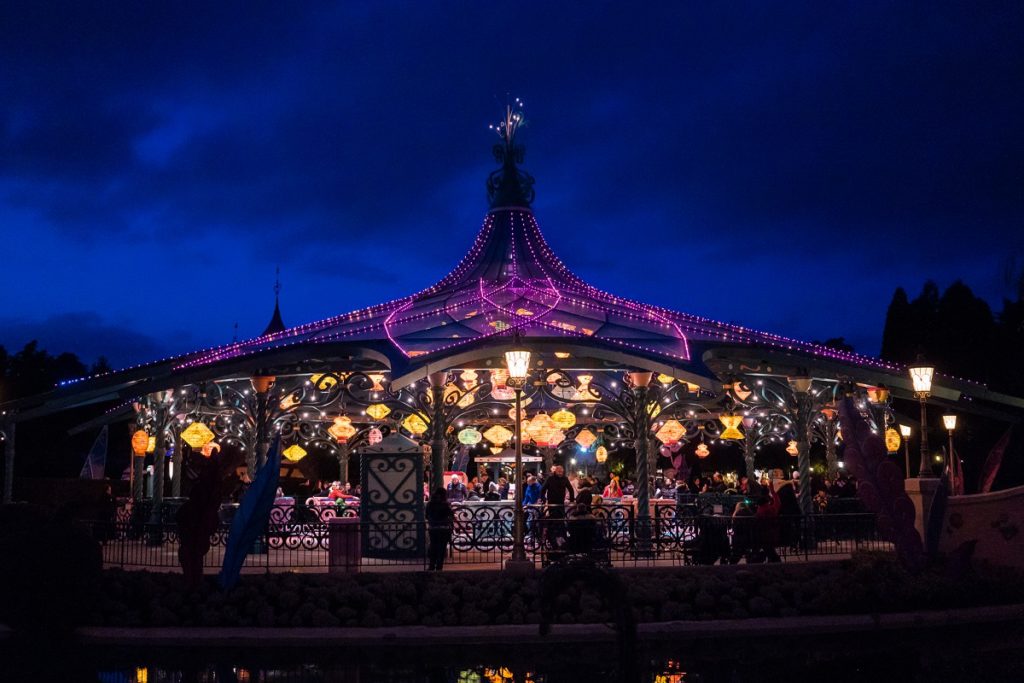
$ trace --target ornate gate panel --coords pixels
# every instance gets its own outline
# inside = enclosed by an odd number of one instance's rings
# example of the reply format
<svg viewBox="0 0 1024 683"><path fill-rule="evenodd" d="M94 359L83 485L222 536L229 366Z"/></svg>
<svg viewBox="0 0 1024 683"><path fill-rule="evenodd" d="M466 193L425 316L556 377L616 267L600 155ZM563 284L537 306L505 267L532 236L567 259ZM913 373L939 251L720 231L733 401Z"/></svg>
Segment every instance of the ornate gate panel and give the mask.
<svg viewBox="0 0 1024 683"><path fill-rule="evenodd" d="M381 443L361 449L361 480L360 515L362 530L362 552L365 557L395 559L423 557L425 551L423 454L420 445L396 432L384 439Z"/></svg>

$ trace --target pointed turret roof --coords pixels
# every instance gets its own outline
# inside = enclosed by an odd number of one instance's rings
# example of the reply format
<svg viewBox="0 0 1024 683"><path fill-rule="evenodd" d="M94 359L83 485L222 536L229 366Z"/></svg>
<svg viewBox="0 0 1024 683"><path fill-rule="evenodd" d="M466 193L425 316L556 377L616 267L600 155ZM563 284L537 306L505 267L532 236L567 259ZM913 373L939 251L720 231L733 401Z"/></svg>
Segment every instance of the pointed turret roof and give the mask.
<svg viewBox="0 0 1024 683"><path fill-rule="evenodd" d="M279 296L281 288L280 281L280 268L278 267L276 273L276 277L274 289L275 297L275 307L271 318L263 333L259 336L264 337L282 332L287 329L281 317L279 301Z"/></svg>

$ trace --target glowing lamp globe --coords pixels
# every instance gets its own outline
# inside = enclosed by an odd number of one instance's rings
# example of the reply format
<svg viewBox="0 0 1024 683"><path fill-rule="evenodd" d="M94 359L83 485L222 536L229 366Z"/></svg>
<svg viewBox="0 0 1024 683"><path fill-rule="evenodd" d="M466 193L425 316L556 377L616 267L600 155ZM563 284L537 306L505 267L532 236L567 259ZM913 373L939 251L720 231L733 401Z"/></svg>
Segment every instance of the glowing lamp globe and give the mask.
<svg viewBox="0 0 1024 683"><path fill-rule="evenodd" d="M912 428L908 425L900 424L899 429L902 437L905 439L909 439L912 433Z"/></svg>
<svg viewBox="0 0 1024 683"><path fill-rule="evenodd" d="M608 451L606 447L602 445L597 448L595 452L595 459L597 463L602 464L606 462L608 457Z"/></svg>
<svg viewBox="0 0 1024 683"><path fill-rule="evenodd" d="M416 413L412 413L402 422L402 426L411 433L418 436L426 432L428 428L427 424L420 415Z"/></svg>
<svg viewBox="0 0 1024 683"><path fill-rule="evenodd" d="M942 419L945 427L949 431L954 431L957 426L957 415L943 415Z"/></svg>
<svg viewBox="0 0 1024 683"><path fill-rule="evenodd" d="M149 434L144 430L138 430L132 434L131 443L133 453L137 456L143 456L147 453L149 440Z"/></svg>
<svg viewBox="0 0 1024 683"><path fill-rule="evenodd" d="M894 453L899 450L901 443L901 438L899 432L891 427L890 427L885 430L885 441L887 452Z"/></svg>
<svg viewBox="0 0 1024 683"><path fill-rule="evenodd" d="M215 435L203 422L197 421L189 425L186 429L181 432L181 439L186 443L194 450L200 450L202 446L214 439Z"/></svg>
<svg viewBox="0 0 1024 683"><path fill-rule="evenodd" d="M514 349L505 352L505 359L508 372L508 379L506 383L514 389L520 389L525 386L528 378L531 355L531 351L524 349Z"/></svg>
<svg viewBox="0 0 1024 683"><path fill-rule="evenodd" d="M934 366L925 363L920 356L917 362L909 367L908 370L913 386L914 392L920 397L927 397L931 392L933 376L935 370Z"/></svg>
<svg viewBox="0 0 1024 683"><path fill-rule="evenodd" d="M298 444L293 444L284 450L282 453L286 459L292 462L297 462L303 458L308 452L303 447Z"/></svg>
<svg viewBox="0 0 1024 683"><path fill-rule="evenodd" d="M721 434L719 438L726 440L740 440L744 439L744 435L738 428L743 418L739 415L728 414L722 415L719 418L725 429Z"/></svg>
<svg viewBox="0 0 1024 683"><path fill-rule="evenodd" d="M695 453L697 457L702 459L707 457L711 454L706 444L702 442L696 447Z"/></svg>
<svg viewBox="0 0 1024 683"><path fill-rule="evenodd" d="M787 445L786 452L795 457L799 455L799 449L797 441L793 440L790 440Z"/></svg>
<svg viewBox="0 0 1024 683"><path fill-rule="evenodd" d="M475 445L481 442L483 438L482 434L476 429L471 427L461 430L458 434L458 439L460 443L467 445Z"/></svg>

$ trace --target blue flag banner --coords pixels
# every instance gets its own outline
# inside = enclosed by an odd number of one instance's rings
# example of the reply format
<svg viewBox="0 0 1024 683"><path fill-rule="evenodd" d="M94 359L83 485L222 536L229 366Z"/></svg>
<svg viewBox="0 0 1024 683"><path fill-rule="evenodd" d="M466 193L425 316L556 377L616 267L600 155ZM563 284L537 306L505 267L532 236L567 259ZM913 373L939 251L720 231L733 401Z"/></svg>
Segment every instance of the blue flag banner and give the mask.
<svg viewBox="0 0 1024 683"><path fill-rule="evenodd" d="M229 590L237 585L242 567L246 557L256 541L266 527L275 498L279 480L281 452L279 436L269 448L266 462L257 473L254 481L244 495L232 522L225 551L224 560L219 577L220 586L224 590Z"/></svg>
<svg viewBox="0 0 1024 683"><path fill-rule="evenodd" d="M94 442L86 458L80 473L80 479L103 479L105 475L105 470L108 442L108 426L104 426Z"/></svg>

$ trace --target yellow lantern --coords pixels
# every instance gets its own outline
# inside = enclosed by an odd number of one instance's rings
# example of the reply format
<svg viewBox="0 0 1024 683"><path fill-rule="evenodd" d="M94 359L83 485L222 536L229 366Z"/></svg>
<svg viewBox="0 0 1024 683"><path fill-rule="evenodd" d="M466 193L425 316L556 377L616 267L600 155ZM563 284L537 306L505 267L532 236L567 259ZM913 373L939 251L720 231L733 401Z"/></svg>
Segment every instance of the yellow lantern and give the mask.
<svg viewBox="0 0 1024 683"><path fill-rule="evenodd" d="M302 459L308 452L303 447L296 443L285 449L282 453L286 459L292 462L296 462Z"/></svg>
<svg viewBox="0 0 1024 683"><path fill-rule="evenodd" d="M490 452L494 455L498 455L503 452L504 448L499 446L493 446L489 447Z"/></svg>
<svg viewBox="0 0 1024 683"><path fill-rule="evenodd" d="M392 411L389 407L383 404L372 404L367 407L366 412L369 416L376 420L381 420L387 416Z"/></svg>
<svg viewBox="0 0 1024 683"><path fill-rule="evenodd" d="M741 401L745 401L750 396L752 392L743 385L741 381L736 381L732 387L734 395Z"/></svg>
<svg viewBox="0 0 1024 683"><path fill-rule="evenodd" d="M146 431L140 429L133 433L131 440L131 444L133 452L136 456L144 456L147 452L150 437Z"/></svg>
<svg viewBox="0 0 1024 683"><path fill-rule="evenodd" d="M199 450L204 445L214 439L215 435L202 421L192 422L192 424L181 432L181 439L186 443L194 450Z"/></svg>
<svg viewBox="0 0 1024 683"><path fill-rule="evenodd" d="M589 449L597 440L597 436L588 429L583 429L577 436L575 440L577 444L578 444L585 450Z"/></svg>
<svg viewBox="0 0 1024 683"><path fill-rule="evenodd" d="M384 380L384 374L369 374L368 377L373 382L372 391L380 392L384 390L382 383Z"/></svg>
<svg viewBox="0 0 1024 683"><path fill-rule="evenodd" d="M570 411L564 409L560 409L551 415L551 419L557 427L563 430L567 430L575 425L577 421L575 415Z"/></svg>
<svg viewBox="0 0 1024 683"><path fill-rule="evenodd" d="M726 429L721 434L719 438L726 440L741 440L745 438L742 432L737 428L743 419L740 415L727 414L721 415L719 419Z"/></svg>
<svg viewBox="0 0 1024 683"><path fill-rule="evenodd" d="M285 398L281 400L279 405L281 410L287 410L293 407L298 404L298 400L296 398L294 394L288 394Z"/></svg>
<svg viewBox="0 0 1024 683"><path fill-rule="evenodd" d="M336 386L338 382L338 378L336 375L329 373L319 373L311 375L310 380L311 384L318 390L322 391L326 391Z"/></svg>
<svg viewBox="0 0 1024 683"><path fill-rule="evenodd" d="M705 443L701 442L697 447L695 453L697 457L702 459L707 457L710 455L710 451Z"/></svg>
<svg viewBox="0 0 1024 683"><path fill-rule="evenodd" d="M606 462L608 457L608 452L606 447L602 445L597 448L595 452L595 458L596 462L600 464Z"/></svg>
<svg viewBox="0 0 1024 683"><path fill-rule="evenodd" d="M149 436L148 443L146 451L147 453L151 453L155 452L156 446L156 436Z"/></svg>
<svg viewBox="0 0 1024 683"><path fill-rule="evenodd" d="M790 440L787 445L786 452L795 457L799 455L799 449L797 441L793 440Z"/></svg>
<svg viewBox="0 0 1024 683"><path fill-rule="evenodd" d="M674 377L663 373L659 373L657 377L657 381L667 388L670 385L674 382Z"/></svg>
<svg viewBox="0 0 1024 683"><path fill-rule="evenodd" d="M402 424L406 430L415 435L420 435L427 431L428 425L418 413L413 413L406 417Z"/></svg>
<svg viewBox="0 0 1024 683"><path fill-rule="evenodd" d="M337 440L339 444L347 443L348 439L357 433L357 429L352 424L351 418L346 415L342 415L334 418L332 426L327 430L330 435Z"/></svg>
<svg viewBox="0 0 1024 683"><path fill-rule="evenodd" d="M897 453L901 444L901 438L899 432L895 429L890 427L885 430L885 442L888 453Z"/></svg>
<svg viewBox="0 0 1024 683"><path fill-rule="evenodd" d="M501 425L494 425L483 433L483 437L495 446L499 446L509 441L514 435L511 431Z"/></svg>
<svg viewBox="0 0 1024 683"><path fill-rule="evenodd" d="M685 434L685 428L676 419L670 419L664 423L660 429L656 432L655 437L664 444L669 444L678 442L681 437Z"/></svg>

